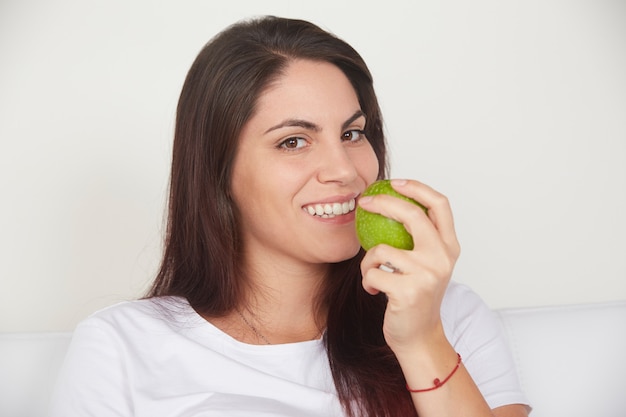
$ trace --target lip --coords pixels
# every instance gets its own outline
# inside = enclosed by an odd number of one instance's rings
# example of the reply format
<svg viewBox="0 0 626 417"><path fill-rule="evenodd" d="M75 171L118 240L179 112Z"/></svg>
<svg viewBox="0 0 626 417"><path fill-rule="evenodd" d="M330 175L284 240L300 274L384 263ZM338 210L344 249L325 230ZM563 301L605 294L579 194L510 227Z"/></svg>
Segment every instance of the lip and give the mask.
<svg viewBox="0 0 626 417"><path fill-rule="evenodd" d="M348 202L352 199L358 200L360 193L356 193L354 194L334 196L322 199L323 200L318 200L304 204L302 207L304 209L308 206L317 204L340 203Z"/></svg>
<svg viewBox="0 0 626 417"><path fill-rule="evenodd" d="M309 217L315 221L330 224L345 224L354 222L355 218L356 204L359 194L351 194L347 195L340 195L332 196L309 203L302 206L303 212ZM346 204L349 203L351 207L355 207L352 210L344 214L328 217L319 215L312 215L307 208L314 206L322 206L332 204Z"/></svg>
<svg viewBox="0 0 626 417"><path fill-rule="evenodd" d="M310 219L318 223L330 224L337 225L341 225L354 223L356 210L352 210L348 214L338 215L330 217L313 216L305 212L303 213Z"/></svg>
<svg viewBox="0 0 626 417"><path fill-rule="evenodd" d="M356 210L352 210L352 211L346 214L341 215L330 218L323 218L316 216L310 216L317 220L323 222L338 225L349 224L355 222L355 216Z"/></svg>

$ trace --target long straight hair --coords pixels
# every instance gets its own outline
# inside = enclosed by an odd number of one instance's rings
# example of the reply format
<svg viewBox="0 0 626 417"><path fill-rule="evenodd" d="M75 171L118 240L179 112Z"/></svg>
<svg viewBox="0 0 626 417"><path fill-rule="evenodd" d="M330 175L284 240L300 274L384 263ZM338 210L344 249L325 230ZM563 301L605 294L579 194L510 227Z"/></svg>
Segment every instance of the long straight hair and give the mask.
<svg viewBox="0 0 626 417"><path fill-rule="evenodd" d="M147 297L184 296L196 311L214 317L225 315L242 302L246 284L238 260L241 255L241 237L238 211L231 195L231 173L240 133L253 114L259 97L272 81L277 80L292 60L301 59L328 62L338 67L350 81L358 97L361 109L367 117L365 133L379 161L379 178L385 177L387 166L385 140L381 113L374 90L372 76L361 56L348 44L313 24L306 21L273 17L266 17L237 23L220 33L204 46L189 70L181 93L177 110L170 183L168 214L165 246L161 267ZM339 400L349 416L410 416L416 414L397 360L385 342L381 331L386 302L384 296L370 296L361 287L360 262L363 256L362 249L354 258L332 265L317 303L328 310L327 331L324 339Z"/></svg>

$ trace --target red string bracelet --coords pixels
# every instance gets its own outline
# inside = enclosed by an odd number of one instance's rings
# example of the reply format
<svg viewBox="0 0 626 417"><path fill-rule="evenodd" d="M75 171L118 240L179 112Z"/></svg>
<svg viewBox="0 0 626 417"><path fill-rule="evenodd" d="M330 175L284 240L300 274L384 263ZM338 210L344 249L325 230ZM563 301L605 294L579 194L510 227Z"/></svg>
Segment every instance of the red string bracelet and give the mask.
<svg viewBox="0 0 626 417"><path fill-rule="evenodd" d="M412 393L417 393L426 392L438 389L442 386L453 376L460 366L462 360L461 355L457 353L458 360L456 365L449 375L441 382L439 378L435 378L433 382L434 386L429 388L423 389L414 389L410 388L408 384L406 384L406 389Z"/></svg>

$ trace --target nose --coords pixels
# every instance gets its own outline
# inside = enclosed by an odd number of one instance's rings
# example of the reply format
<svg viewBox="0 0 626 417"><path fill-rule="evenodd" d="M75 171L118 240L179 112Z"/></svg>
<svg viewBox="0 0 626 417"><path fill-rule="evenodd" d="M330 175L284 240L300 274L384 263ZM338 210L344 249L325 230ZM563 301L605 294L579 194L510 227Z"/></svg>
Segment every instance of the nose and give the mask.
<svg viewBox="0 0 626 417"><path fill-rule="evenodd" d="M333 182L343 184L351 183L358 175L357 167L349 151L343 143L337 142L326 146L321 150L320 157L320 167L318 173L318 178L320 182L325 183Z"/></svg>

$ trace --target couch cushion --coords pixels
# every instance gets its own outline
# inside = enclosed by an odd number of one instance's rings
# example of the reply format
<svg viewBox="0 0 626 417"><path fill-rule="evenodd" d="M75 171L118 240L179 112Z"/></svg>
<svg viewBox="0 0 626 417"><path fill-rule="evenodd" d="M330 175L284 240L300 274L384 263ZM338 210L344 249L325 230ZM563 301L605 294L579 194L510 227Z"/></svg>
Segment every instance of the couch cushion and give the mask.
<svg viewBox="0 0 626 417"><path fill-rule="evenodd" d="M578 417L626 417L626 306L625 302L601 303L586 305L537 308L505 309L496 311L504 326L517 366L522 386L533 408L532 417L553 417L557 416Z"/></svg>
<svg viewBox="0 0 626 417"><path fill-rule="evenodd" d="M589 417L626 417L626 301L613 303L602 303L587 305L538 308L506 309L495 311L502 323L514 356L522 385L533 407L532 417ZM42 416L51 392L53 384L71 337L69 333L0 334L0 416L21 417L33 417Z"/></svg>
<svg viewBox="0 0 626 417"><path fill-rule="evenodd" d="M0 416L15 417L32 417L43 416L58 370L61 364L71 337L70 333L36 333L30 334L9 333L0 335Z"/></svg>

